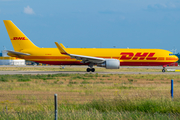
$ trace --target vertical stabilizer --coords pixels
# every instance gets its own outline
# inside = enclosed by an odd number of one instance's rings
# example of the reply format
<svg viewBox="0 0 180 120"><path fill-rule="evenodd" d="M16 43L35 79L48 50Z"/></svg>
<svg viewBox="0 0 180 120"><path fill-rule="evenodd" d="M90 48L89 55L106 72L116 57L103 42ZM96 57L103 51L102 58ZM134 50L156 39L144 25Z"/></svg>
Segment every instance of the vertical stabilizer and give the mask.
<svg viewBox="0 0 180 120"><path fill-rule="evenodd" d="M8 20L3 20L9 36L12 43L13 47L15 51L20 52L22 50L26 49L30 49L39 48L33 44L26 35L22 32L21 31L17 26L16 28L16 26L12 21Z"/></svg>

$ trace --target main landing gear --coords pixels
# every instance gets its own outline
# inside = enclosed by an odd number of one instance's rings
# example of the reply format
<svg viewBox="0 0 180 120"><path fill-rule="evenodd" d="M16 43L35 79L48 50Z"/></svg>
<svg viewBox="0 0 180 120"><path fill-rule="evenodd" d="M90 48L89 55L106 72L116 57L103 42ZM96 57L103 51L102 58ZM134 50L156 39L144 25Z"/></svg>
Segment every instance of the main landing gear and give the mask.
<svg viewBox="0 0 180 120"><path fill-rule="evenodd" d="M87 68L86 71L89 72L91 71L92 72L96 71L95 70L95 68Z"/></svg>
<svg viewBox="0 0 180 120"><path fill-rule="evenodd" d="M95 72L95 68L93 68L93 65L95 64L91 63L88 65L90 68L87 68L86 71L88 72L92 71L90 72Z"/></svg>

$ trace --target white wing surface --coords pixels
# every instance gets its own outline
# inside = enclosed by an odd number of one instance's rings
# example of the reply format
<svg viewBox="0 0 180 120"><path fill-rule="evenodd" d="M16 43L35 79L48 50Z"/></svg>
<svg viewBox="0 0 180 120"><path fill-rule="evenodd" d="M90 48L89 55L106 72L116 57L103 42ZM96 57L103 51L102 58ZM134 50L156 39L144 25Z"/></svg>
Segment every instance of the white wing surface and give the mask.
<svg viewBox="0 0 180 120"><path fill-rule="evenodd" d="M67 55L71 57L71 58L75 58L77 60L83 60L80 62L85 63L92 63L99 64L97 63L102 63L107 59L102 58L87 56L72 54L70 54L66 52L64 48L66 48L60 43L59 45L56 41L55 43L61 54Z"/></svg>
<svg viewBox="0 0 180 120"><path fill-rule="evenodd" d="M9 50L7 50L5 51L16 56L24 55L29 56L30 54L18 52Z"/></svg>

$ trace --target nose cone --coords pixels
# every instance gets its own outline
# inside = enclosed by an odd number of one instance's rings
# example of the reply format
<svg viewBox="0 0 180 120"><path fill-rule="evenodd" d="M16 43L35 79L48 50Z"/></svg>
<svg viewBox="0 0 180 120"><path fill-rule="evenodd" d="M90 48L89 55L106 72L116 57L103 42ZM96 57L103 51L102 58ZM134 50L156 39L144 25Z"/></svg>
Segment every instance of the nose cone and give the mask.
<svg viewBox="0 0 180 120"><path fill-rule="evenodd" d="M173 62L176 62L180 59L178 57L174 55L170 55L169 57L166 57L166 60Z"/></svg>
<svg viewBox="0 0 180 120"><path fill-rule="evenodd" d="M175 60L178 61L180 59L176 56L175 55Z"/></svg>
<svg viewBox="0 0 180 120"><path fill-rule="evenodd" d="M179 60L179 58L178 57L174 55L174 56L171 57L171 61L172 60L175 62Z"/></svg>

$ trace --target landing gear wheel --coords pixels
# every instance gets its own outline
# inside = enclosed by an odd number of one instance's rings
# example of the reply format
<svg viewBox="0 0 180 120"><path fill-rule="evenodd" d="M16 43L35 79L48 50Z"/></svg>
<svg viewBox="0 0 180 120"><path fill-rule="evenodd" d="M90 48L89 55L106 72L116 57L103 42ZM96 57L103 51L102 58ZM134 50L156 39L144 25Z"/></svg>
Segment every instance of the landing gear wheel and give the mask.
<svg viewBox="0 0 180 120"><path fill-rule="evenodd" d="M165 69L162 69L162 72L165 72Z"/></svg>
<svg viewBox="0 0 180 120"><path fill-rule="evenodd" d="M95 68L87 68L87 70L85 71L90 72L90 71L93 72L95 71Z"/></svg>
<svg viewBox="0 0 180 120"><path fill-rule="evenodd" d="M86 71L89 72L92 70L89 68L88 67Z"/></svg>
<svg viewBox="0 0 180 120"><path fill-rule="evenodd" d="M95 72L95 68L92 68L91 71L94 72Z"/></svg>

